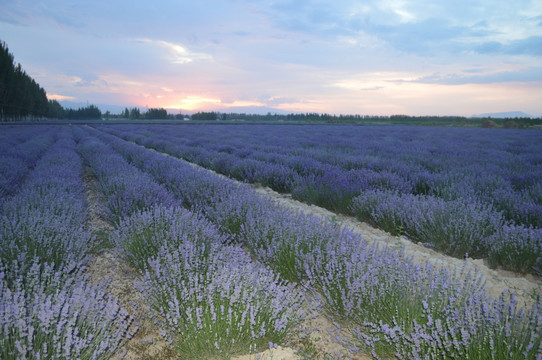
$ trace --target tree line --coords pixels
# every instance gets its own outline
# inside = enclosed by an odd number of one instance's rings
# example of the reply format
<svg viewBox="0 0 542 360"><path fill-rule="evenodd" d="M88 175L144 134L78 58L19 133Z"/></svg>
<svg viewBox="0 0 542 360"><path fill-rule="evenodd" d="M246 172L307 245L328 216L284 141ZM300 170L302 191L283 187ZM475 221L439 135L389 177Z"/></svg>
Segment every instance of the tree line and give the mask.
<svg viewBox="0 0 542 360"><path fill-rule="evenodd" d="M316 113L264 114L229 113L207 112L199 112L190 116L191 120L222 121L265 122L315 123L344 124L385 124L389 125L393 124L429 126L477 127L522 128L530 128L535 126L542 125L542 118L517 117L513 118L489 118L485 117L475 118L471 118L460 116L421 116L399 115L384 116L374 115L361 115L357 114L349 115L337 115Z"/></svg>
<svg viewBox="0 0 542 360"><path fill-rule="evenodd" d="M45 90L32 78L22 69L22 66L14 61L14 56L9 51L7 44L3 40L0 44L0 121L14 121L27 119L46 118L69 119L98 119L102 116L101 112L96 106L92 105L76 109L65 109L57 100L48 100Z"/></svg>
<svg viewBox="0 0 542 360"><path fill-rule="evenodd" d="M13 55L10 53L6 43L2 41L0 44L0 119L17 119L30 116L35 117L46 117L48 112L48 101L46 95L45 90L36 83L34 79L27 75L20 65L15 63Z"/></svg>
<svg viewBox="0 0 542 360"><path fill-rule="evenodd" d="M140 109L136 107L130 109L126 108L119 116L115 116L108 113L107 114L106 118L115 117L119 117L129 119L168 119L173 117L167 113L166 109L162 108L151 108L146 110L148 111L141 113Z"/></svg>

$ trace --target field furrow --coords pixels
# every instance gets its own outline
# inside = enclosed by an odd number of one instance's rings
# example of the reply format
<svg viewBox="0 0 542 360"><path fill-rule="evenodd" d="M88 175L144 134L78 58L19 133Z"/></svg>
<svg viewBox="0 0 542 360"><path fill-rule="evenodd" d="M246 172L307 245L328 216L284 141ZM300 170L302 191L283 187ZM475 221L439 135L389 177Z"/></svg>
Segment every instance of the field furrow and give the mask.
<svg viewBox="0 0 542 360"><path fill-rule="evenodd" d="M112 359L168 359L174 352L164 340L151 317L149 311L149 305L143 294L137 290L134 284L138 276L137 272L122 261L112 250L113 246L108 239L115 228L113 224L103 217L106 213L100 194L97 190L97 180L90 167L86 166L84 170L84 182L86 189L86 197L88 204L88 216L85 225L87 229L96 235L95 245L93 250L94 255L90 261L87 271L92 283L99 283L106 280L106 291L111 295L117 298L119 303L137 321L137 328L134 336L127 341L112 357Z"/></svg>

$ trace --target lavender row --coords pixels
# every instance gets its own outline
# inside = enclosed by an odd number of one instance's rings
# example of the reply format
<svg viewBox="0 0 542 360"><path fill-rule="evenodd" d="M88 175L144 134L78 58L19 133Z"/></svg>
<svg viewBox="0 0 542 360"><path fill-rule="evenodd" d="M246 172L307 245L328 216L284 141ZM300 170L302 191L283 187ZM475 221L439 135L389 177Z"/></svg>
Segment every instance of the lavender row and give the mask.
<svg viewBox="0 0 542 360"><path fill-rule="evenodd" d="M465 271L455 274L429 265L416 265L396 250L371 247L349 231L304 215L285 210L251 193L249 188L211 174L202 172L178 161L107 135L100 136L133 163L152 174L155 178L182 198L193 182L203 185L205 191L198 193L202 200L191 198L189 202L201 205L204 213L221 229L227 229L238 240L244 242L259 259L285 278L308 283L324 297L331 314L354 324L353 335L339 340L354 352L362 350L373 352L376 359L394 354L402 358L486 358L490 353L498 359L518 358L537 359L542 356L542 349L539 335L542 329L542 314L538 304L525 311L513 299L503 294L502 298L494 300L486 296L481 276ZM217 209L231 210L216 218ZM505 344L511 345L503 350Z"/></svg>
<svg viewBox="0 0 542 360"><path fill-rule="evenodd" d="M137 212L121 221L112 237L124 259L142 272L143 277L137 286L150 302L158 317L158 321L165 337L182 358L198 359L223 358L261 351L273 344L281 344L292 329L303 317L301 310L303 295L290 284L274 275L271 270L253 262L249 255L239 245L227 245L228 237L219 232L215 226L204 218L182 208L157 206L147 211Z"/></svg>
<svg viewBox="0 0 542 360"><path fill-rule="evenodd" d="M351 329L338 337L338 341L355 353L359 351L370 352L375 358L426 359L542 359L542 304L540 300L529 308L524 308L515 298L513 293L503 292L499 298L493 299L486 296L482 278L465 270L458 274L451 274L442 269L431 269L430 265L422 269L404 265L393 272L380 275L381 283L378 287L371 286L371 274L382 272L382 266L371 267L362 262L365 258L355 254L347 254L348 258L336 257L331 261L325 276L319 276L322 292L336 308L344 309L345 317L355 324Z"/></svg>
<svg viewBox="0 0 542 360"><path fill-rule="evenodd" d="M82 129L77 129L81 142L80 149L95 171L99 183L110 185L101 187L104 195L123 197L129 206L124 207L125 211L117 216L117 228L112 237L122 258L141 272L143 277L139 287L151 302L166 337L177 351L185 358L203 359L218 356L226 358L235 354L255 352L269 347L270 343L281 343L294 325L300 320L301 314L299 310L303 299L301 294L294 287L283 280L279 280L268 268L254 264L248 254L238 245L228 245L232 239L203 217L165 201L158 201L139 206L140 202L135 198L147 189L154 189L157 185L146 175L128 164L105 144ZM131 180L130 184L123 182L124 177L118 178L114 176L120 169L128 174ZM135 190L122 191L131 185L135 184ZM169 193L161 192L169 199Z"/></svg>
<svg viewBox="0 0 542 360"><path fill-rule="evenodd" d="M65 127L59 127L54 129L44 128L45 133L56 133L57 140L41 157L18 192L3 204L0 224L0 304L0 358L5 359L57 359L109 359L123 341L132 335L135 328L133 320L118 304L116 300L106 295L101 285L91 285L85 272L93 237L83 226L86 219L86 204L83 191L81 160L75 151L75 146L70 129Z"/></svg>
<svg viewBox="0 0 542 360"><path fill-rule="evenodd" d="M74 133L78 144L77 148L81 155L90 166L98 181L98 190L103 196L107 214L102 214L116 224L124 217L129 215L135 211L145 209L157 204L172 205L174 200L165 190L148 176L129 164L120 156L111 151L109 147L94 137L85 135L81 128L74 128Z"/></svg>
<svg viewBox="0 0 542 360"><path fill-rule="evenodd" d="M112 126L105 129L132 141L169 153L241 180L261 183L277 190L290 192L301 199L336 210L348 212L349 199L365 190L389 190L417 195L433 195L449 201L459 198L470 199L493 206L518 224L538 226L542 225L542 174L541 135L535 131L490 131L483 129L461 129L398 127L322 126L240 126L209 125L201 126L132 126Z"/></svg>
<svg viewBox="0 0 542 360"><path fill-rule="evenodd" d="M542 275L542 228L534 228L510 224L501 213L492 211L490 206L461 199L447 201L434 196L418 196L393 192L370 190L354 198L351 208L354 214L359 218L378 225L385 230L397 235L405 234L410 238L418 240L427 246L457 257L468 256L476 258L487 258L490 265L503 267L510 270Z"/></svg>
<svg viewBox="0 0 542 360"><path fill-rule="evenodd" d="M488 138L483 131L465 132L450 128L451 134L443 133L443 129L422 129L400 128L401 135L408 140L397 139L396 129L345 127L324 127L329 136L324 140L320 128L287 126L288 134L280 127L236 126L204 127L197 126L141 127L101 127L102 129L143 145L187 159L244 181L264 183L279 190L292 191L295 198L355 215L393 233L401 233L453 256L487 258L490 264L516 271L540 273L542 260L542 234L539 226L542 219L542 177L542 157L536 148L540 143L536 132L493 133L494 138ZM383 141L358 144L349 132L364 136L364 132ZM498 161L486 159L488 149L501 156ZM304 137L294 143L290 134ZM439 135L435 138L423 139L421 135ZM531 137L534 143L524 142L524 136ZM511 248L517 256L505 256ZM234 137L230 129L237 131ZM419 211L411 213L413 207Z"/></svg>
<svg viewBox="0 0 542 360"><path fill-rule="evenodd" d="M108 144L131 164L147 173L157 182L168 190L182 206L195 212L202 213L218 225L221 231L235 236L239 233L240 227L245 221L248 209L254 210L259 208L263 209L271 205L268 201L255 197L248 186L223 179L217 176L210 176L207 170L197 169L186 163L180 162L176 159L157 153L96 130L86 129L84 130L99 138Z"/></svg>
<svg viewBox="0 0 542 360"><path fill-rule="evenodd" d="M8 263L16 262L23 266L27 266L37 257L44 263L59 265L68 262L84 262L91 245L92 235L82 228L87 216L82 177L82 163L75 150L75 143L68 128L59 128L58 139L43 155L22 185L19 192L2 204L1 230L2 244L0 251L0 258Z"/></svg>
<svg viewBox="0 0 542 360"><path fill-rule="evenodd" d="M53 128L33 127L29 128L25 127L2 127L3 133L0 139L0 199L0 203L4 201L8 197L14 194L22 183L24 178L35 165L41 155L55 140L55 133Z"/></svg>
<svg viewBox="0 0 542 360"><path fill-rule="evenodd" d="M135 331L134 321L118 303L117 300L107 295L102 286L92 285L81 267L73 267L68 264L53 266L36 261L23 269L14 264L7 265L0 260L0 327L0 358L5 359L110 359L122 343L131 337ZM5 275L11 277L9 282Z"/></svg>

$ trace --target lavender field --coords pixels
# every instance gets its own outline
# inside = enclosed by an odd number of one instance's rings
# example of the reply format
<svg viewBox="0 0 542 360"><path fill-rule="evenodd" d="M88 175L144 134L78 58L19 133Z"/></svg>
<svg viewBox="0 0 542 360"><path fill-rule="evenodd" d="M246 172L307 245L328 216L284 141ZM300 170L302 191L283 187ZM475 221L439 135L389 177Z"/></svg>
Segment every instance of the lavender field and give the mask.
<svg viewBox="0 0 542 360"><path fill-rule="evenodd" d="M542 146L542 134L538 131L503 131L487 129L436 128L389 126L256 126L195 125L191 126L107 126L100 129L122 138L200 165L244 182L259 183L280 192L291 193L294 198L339 212L353 215L393 234L401 234L452 256L486 258L491 265L525 273L542 274Z"/></svg>
<svg viewBox="0 0 542 360"><path fill-rule="evenodd" d="M537 293L528 301L519 301L510 290L495 298L488 295L483 276L468 267L458 272L429 263L416 263L396 248L370 243L345 227L279 205L242 182L262 184L306 202L359 218L394 234L400 234L452 256L485 258L490 264L539 277L542 272L542 133L534 131L505 131L403 127L204 125L160 126L3 126L0 138L0 244L0 359L120 359L143 326L142 314L150 315L169 348L160 358L201 359L228 359L281 346L294 348L299 359L379 358L383 359L542 359L542 303ZM133 289L143 296L149 307L139 312L121 305L107 280L91 281L93 260L106 254L133 271ZM343 352L315 351L301 329L314 311L320 311L338 326L333 338ZM102 210L100 215L113 229L105 233L91 226L88 194L92 187ZM193 166L181 158L242 181L235 181Z"/></svg>

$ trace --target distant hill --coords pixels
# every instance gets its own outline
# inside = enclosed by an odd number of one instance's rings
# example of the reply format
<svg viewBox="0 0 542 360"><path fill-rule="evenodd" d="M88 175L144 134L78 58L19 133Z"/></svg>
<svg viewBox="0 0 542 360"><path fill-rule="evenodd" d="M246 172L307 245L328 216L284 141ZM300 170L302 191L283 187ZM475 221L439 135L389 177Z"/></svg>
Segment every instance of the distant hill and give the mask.
<svg viewBox="0 0 542 360"><path fill-rule="evenodd" d="M497 118L532 118L532 116L523 112L519 111L511 111L509 112L505 112L487 113L471 116L474 118L486 117Z"/></svg>

